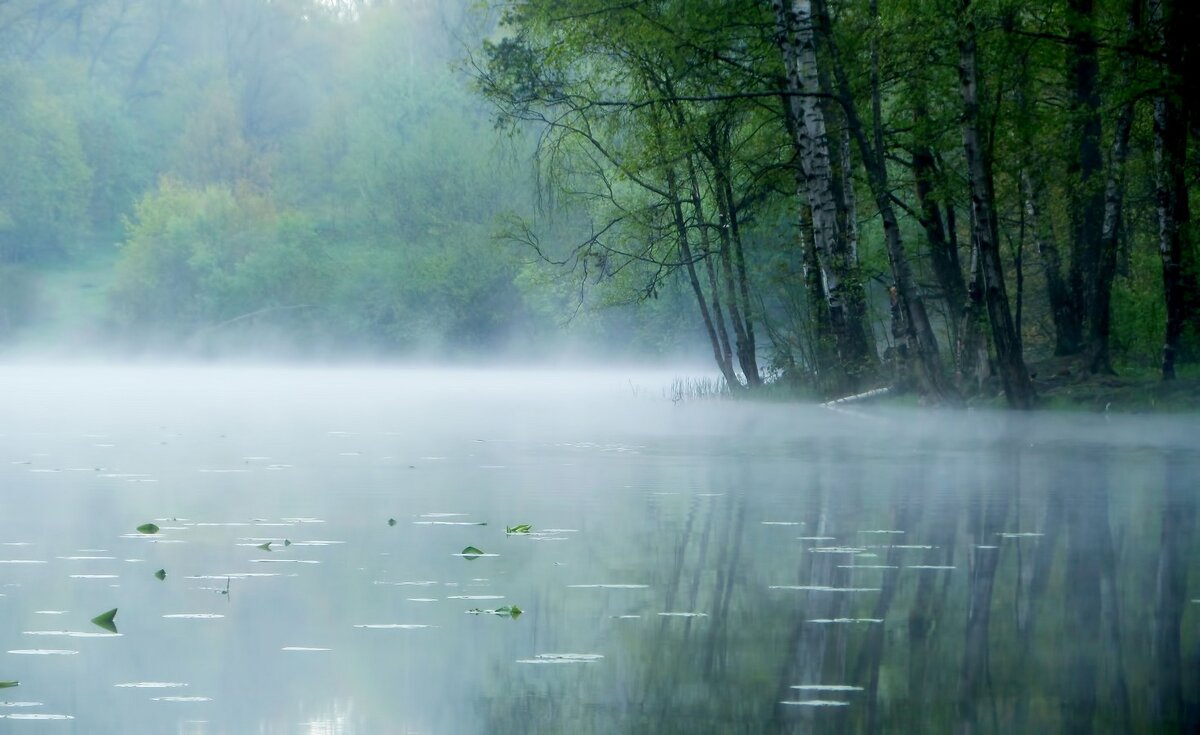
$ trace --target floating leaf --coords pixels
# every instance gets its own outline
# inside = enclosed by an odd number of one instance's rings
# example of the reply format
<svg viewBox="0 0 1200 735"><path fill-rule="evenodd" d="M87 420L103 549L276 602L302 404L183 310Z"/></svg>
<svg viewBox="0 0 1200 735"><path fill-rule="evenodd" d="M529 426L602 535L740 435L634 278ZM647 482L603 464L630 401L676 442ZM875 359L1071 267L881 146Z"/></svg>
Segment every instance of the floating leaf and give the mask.
<svg viewBox="0 0 1200 735"><path fill-rule="evenodd" d="M15 687L19 685L19 681L12 680L10 681L0 681L0 689L10 688Z"/></svg>
<svg viewBox="0 0 1200 735"><path fill-rule="evenodd" d="M387 523L391 528L391 526L395 526L397 523L396 519L392 518L388 518Z"/></svg>
<svg viewBox="0 0 1200 735"><path fill-rule="evenodd" d="M518 524L520 525L510 526L506 528L506 533L510 535L523 534L529 534L533 527L529 524Z"/></svg>
<svg viewBox="0 0 1200 735"><path fill-rule="evenodd" d="M159 581L165 580L166 574L165 569L159 569L153 574Z"/></svg>
<svg viewBox="0 0 1200 735"><path fill-rule="evenodd" d="M287 547L293 544L292 543L290 540L286 539L284 541L284 546Z"/></svg>
<svg viewBox="0 0 1200 735"><path fill-rule="evenodd" d="M270 541L264 543L257 546L256 548L266 551L271 551L271 542Z"/></svg>
<svg viewBox="0 0 1200 735"><path fill-rule="evenodd" d="M483 614L492 615L514 619L518 618L523 612L517 605L505 606L494 609L488 609L474 608L467 610L467 613L479 615Z"/></svg>
<svg viewBox="0 0 1200 735"><path fill-rule="evenodd" d="M138 526L136 530L141 533L146 534L156 534L160 530L159 526L153 523L145 523L145 524Z"/></svg>
<svg viewBox="0 0 1200 735"><path fill-rule="evenodd" d="M113 608L91 619L91 622L99 627L114 633L118 632L115 622L115 618L118 608Z"/></svg>
<svg viewBox="0 0 1200 735"><path fill-rule="evenodd" d="M472 560L482 556L484 552L473 546L467 546L462 550L461 555L468 560Z"/></svg>

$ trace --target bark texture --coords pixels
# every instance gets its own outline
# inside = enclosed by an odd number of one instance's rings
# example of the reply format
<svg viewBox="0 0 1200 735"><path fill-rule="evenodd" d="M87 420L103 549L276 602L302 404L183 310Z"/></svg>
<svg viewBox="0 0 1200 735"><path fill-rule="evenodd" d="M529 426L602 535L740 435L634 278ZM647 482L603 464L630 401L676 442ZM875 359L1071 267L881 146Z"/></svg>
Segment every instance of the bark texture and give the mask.
<svg viewBox="0 0 1200 735"><path fill-rule="evenodd" d="M987 311L997 358L997 367L1008 403L1014 408L1030 409L1035 401L1035 395L1020 350L1007 297L998 241L991 164L980 126L980 110L975 27L970 11L971 0L961 0L960 8L963 31L959 43L959 73L963 110L963 138L972 208L974 240L978 248L983 301Z"/></svg>

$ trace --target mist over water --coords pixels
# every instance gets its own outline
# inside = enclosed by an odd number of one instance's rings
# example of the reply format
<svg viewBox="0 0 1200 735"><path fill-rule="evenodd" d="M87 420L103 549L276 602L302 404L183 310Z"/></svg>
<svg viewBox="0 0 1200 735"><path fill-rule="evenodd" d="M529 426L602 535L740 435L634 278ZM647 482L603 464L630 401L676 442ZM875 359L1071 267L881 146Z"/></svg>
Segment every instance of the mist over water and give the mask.
<svg viewBox="0 0 1200 735"><path fill-rule="evenodd" d="M373 367L26 365L0 368L7 395L0 428L0 680L21 682L0 692L5 732L706 732L1115 730L1153 733L1184 729L1196 714L1198 636L1195 527L1200 419L1169 417L920 412L674 399L683 371ZM117 637L88 621L116 606ZM161 529L150 536L134 529L151 521Z"/></svg>

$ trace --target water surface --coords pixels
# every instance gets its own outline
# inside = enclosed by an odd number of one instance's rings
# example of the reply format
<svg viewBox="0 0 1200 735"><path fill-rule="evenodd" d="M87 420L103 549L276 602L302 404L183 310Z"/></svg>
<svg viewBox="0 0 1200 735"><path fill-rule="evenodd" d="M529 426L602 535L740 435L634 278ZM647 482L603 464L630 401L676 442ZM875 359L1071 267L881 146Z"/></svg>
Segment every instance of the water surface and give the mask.
<svg viewBox="0 0 1200 735"><path fill-rule="evenodd" d="M0 416L0 679L21 682L0 692L0 732L263 733L675 732L1186 731L1197 723L1200 661L1200 582L1195 525L1200 472L1200 421L1193 417L929 413L670 400L673 372L180 367L12 366L0 370L7 398ZM116 634L92 625L90 618L116 606ZM136 532L147 521L162 529L152 536Z"/></svg>

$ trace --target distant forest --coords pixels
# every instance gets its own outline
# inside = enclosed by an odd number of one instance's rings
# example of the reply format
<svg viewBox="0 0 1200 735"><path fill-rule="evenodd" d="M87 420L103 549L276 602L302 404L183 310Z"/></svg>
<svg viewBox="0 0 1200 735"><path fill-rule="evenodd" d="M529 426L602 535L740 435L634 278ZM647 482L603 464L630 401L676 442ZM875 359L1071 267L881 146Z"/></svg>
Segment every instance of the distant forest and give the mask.
<svg viewBox="0 0 1200 735"><path fill-rule="evenodd" d="M1200 8L1180 0L896 0L542 0L478 3L425 0L12 0L0 4L0 170L0 338L12 347L78 345L119 352L437 355L547 356L571 347L596 356L709 355L732 390L783 382L831 396L897 383L938 402L1001 389L1013 407L1033 405L1036 367L1085 374L1154 370L1167 380L1200 361L1200 270L1190 213L1198 179L1195 50Z"/></svg>

